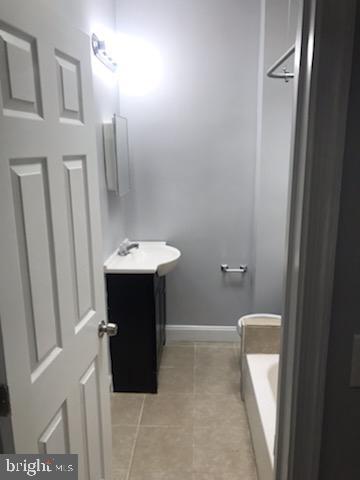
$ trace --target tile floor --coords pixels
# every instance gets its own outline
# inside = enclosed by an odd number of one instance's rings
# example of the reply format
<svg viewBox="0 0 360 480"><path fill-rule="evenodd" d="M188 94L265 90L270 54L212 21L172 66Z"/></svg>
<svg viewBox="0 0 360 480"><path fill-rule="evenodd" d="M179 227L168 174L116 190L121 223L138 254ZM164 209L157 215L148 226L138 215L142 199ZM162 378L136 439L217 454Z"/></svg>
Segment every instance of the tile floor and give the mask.
<svg viewBox="0 0 360 480"><path fill-rule="evenodd" d="M203 343L171 344L164 349L159 378L159 391L158 395L126 394L112 394L113 445L113 480L257 480L256 472L250 437L244 407L239 394L239 352L237 344Z"/></svg>

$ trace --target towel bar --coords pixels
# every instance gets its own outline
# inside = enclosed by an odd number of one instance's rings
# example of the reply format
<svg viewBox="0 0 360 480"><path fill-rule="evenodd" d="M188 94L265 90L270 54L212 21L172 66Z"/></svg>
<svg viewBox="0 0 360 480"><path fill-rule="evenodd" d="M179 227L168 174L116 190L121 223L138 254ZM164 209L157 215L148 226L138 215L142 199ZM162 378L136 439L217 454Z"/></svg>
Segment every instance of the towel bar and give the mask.
<svg viewBox="0 0 360 480"><path fill-rule="evenodd" d="M240 265L240 267L238 268L231 268L226 264L221 264L221 271L224 273L237 273L244 274L247 272L248 268L248 266L246 265Z"/></svg>

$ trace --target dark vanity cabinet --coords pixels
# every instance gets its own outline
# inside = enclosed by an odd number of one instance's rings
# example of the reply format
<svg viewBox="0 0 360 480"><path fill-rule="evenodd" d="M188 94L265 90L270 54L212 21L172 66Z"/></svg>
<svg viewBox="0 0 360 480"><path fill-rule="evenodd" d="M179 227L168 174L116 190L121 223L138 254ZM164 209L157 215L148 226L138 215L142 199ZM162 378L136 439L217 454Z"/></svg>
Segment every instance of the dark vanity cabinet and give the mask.
<svg viewBox="0 0 360 480"><path fill-rule="evenodd" d="M118 334L110 339L110 348L112 367L113 384L115 392L138 392L157 393L158 381L158 372L160 364L162 351L165 341L166 309L166 299L165 276L160 277L156 274L130 274L106 273L108 312L108 321L118 325Z"/></svg>

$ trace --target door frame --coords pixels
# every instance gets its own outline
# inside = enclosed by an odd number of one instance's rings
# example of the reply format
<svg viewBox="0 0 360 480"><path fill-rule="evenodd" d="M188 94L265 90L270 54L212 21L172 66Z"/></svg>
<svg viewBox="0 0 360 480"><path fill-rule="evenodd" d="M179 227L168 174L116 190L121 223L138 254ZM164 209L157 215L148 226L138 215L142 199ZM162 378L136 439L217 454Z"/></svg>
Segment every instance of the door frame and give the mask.
<svg viewBox="0 0 360 480"><path fill-rule="evenodd" d="M276 448L275 480L318 480L326 372L326 366L330 321L342 171L351 70L356 0L341 1L335 0L303 0L300 10L295 59L295 102L291 154L292 164L288 216L287 247L287 267L282 335L282 349L280 359Z"/></svg>

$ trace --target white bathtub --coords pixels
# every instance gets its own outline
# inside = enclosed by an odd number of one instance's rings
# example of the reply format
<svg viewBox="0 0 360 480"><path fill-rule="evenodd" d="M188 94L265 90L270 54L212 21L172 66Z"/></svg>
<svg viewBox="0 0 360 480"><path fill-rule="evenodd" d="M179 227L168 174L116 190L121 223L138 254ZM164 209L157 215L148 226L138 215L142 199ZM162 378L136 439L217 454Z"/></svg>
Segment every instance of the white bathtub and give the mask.
<svg viewBox="0 0 360 480"><path fill-rule="evenodd" d="M276 422L276 402L278 373L279 355L275 354L247 354L245 363L244 374L244 397L255 454L258 472L259 480L272 480L274 472L274 449Z"/></svg>

